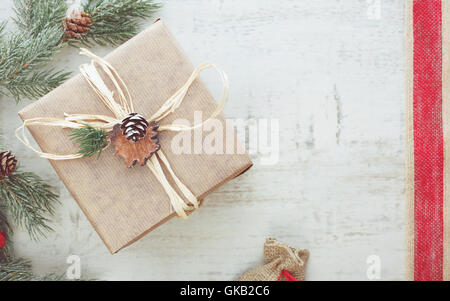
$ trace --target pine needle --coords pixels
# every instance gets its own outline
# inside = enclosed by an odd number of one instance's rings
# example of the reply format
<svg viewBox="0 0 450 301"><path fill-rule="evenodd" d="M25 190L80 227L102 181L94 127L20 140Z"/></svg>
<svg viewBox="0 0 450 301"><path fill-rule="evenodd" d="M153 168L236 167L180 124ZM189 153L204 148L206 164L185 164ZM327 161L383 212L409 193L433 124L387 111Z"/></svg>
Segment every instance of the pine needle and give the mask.
<svg viewBox="0 0 450 301"><path fill-rule="evenodd" d="M76 153L84 155L82 157L90 157L97 154L97 160L100 156L102 151L106 144L107 134L103 129L96 129L89 125L84 124L85 127L73 130L69 136L72 141L79 144L79 151Z"/></svg>
<svg viewBox="0 0 450 301"><path fill-rule="evenodd" d="M9 261L0 263L0 281L29 281L34 279L33 275L30 261L22 259L16 259Z"/></svg>
<svg viewBox="0 0 450 301"><path fill-rule="evenodd" d="M5 206L0 203L0 231L7 235L11 232L11 228L8 222L6 211L5 208L6 210Z"/></svg>
<svg viewBox="0 0 450 301"><path fill-rule="evenodd" d="M25 97L30 99L37 98L48 93L68 79L71 73L67 72L50 70L45 70L43 71L38 71L31 73L27 79L23 80L22 76L18 76L10 80L5 86L9 91L15 98L17 103L21 97Z"/></svg>
<svg viewBox="0 0 450 301"><path fill-rule="evenodd" d="M137 32L139 27L138 19L149 17L159 9L162 5L151 0L88 0L84 5L83 9L87 13L91 15L91 19L94 23L88 33L82 37L81 42L88 45L96 44L101 45L117 45L122 43L134 36Z"/></svg>
<svg viewBox="0 0 450 301"><path fill-rule="evenodd" d="M4 38L4 30L6 26L7 22L6 21L2 21L1 23L0 21L0 42L2 42Z"/></svg>
<svg viewBox="0 0 450 301"><path fill-rule="evenodd" d="M21 98L36 99L41 97L67 80L71 73L63 71L57 71L46 68L53 56L63 47L68 44L73 45L80 42L89 45L117 45L127 40L136 34L138 30L138 19L149 16L162 6L151 0L87 0L83 6L85 12L91 14L93 23L89 32L81 37L81 40L66 39L62 22L66 16L67 4L65 0L14 0L16 16L13 20L19 29L7 36L4 32L6 22L0 22L0 96L11 96L18 102Z"/></svg>
<svg viewBox="0 0 450 301"><path fill-rule="evenodd" d="M43 181L40 177L33 173L29 172L20 172L16 171L14 174L4 178L0 182L0 199L2 203L10 212L15 223L26 230L32 239L36 240L40 237L45 235L47 231L52 231L52 229L48 224L50 220L46 217L53 214L55 205L59 203L58 195L51 191L51 187Z"/></svg>
<svg viewBox="0 0 450 301"><path fill-rule="evenodd" d="M0 46L0 56L2 59L0 62L0 94L13 96L16 101L23 97L32 99L41 97L59 85L67 79L70 73L60 71L54 72L53 70L41 71L36 71L44 67L51 59L54 54L60 50L62 46L60 42L63 36L63 31L61 27L61 22L64 17L67 7L64 0L14 0L16 16L14 20L19 30L3 38L3 42Z"/></svg>
<svg viewBox="0 0 450 301"><path fill-rule="evenodd" d="M53 273L42 276L36 275L32 272L32 267L30 261L22 258L18 258L5 262L0 262L0 281L65 281L66 279L64 274L55 274Z"/></svg>
<svg viewBox="0 0 450 301"><path fill-rule="evenodd" d="M65 0L14 0L14 9L16 16L13 20L22 32L26 33L30 36L36 36L42 31L48 28L57 28L61 29L61 23L65 16L67 9L67 5Z"/></svg>

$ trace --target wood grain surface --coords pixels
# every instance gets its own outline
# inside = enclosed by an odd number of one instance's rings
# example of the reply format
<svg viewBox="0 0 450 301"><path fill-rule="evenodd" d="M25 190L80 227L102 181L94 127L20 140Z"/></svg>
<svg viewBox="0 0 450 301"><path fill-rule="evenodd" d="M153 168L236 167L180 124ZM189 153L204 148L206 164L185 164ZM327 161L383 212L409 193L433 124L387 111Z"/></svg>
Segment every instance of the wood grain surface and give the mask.
<svg viewBox="0 0 450 301"><path fill-rule="evenodd" d="M276 164L264 164L264 150L252 154L255 165L250 171L226 185L206 199L202 208L187 220L173 219L119 254L110 255L98 236L60 181L48 162L35 156L16 141L13 131L21 122L16 113L30 102L24 101L17 105L5 96L0 98L0 131L25 168L35 171L58 187L62 202L52 223L55 230L45 241L31 242L25 232L17 229L14 238L18 254L31 259L36 272L64 272L68 266L66 260L69 255L79 255L83 277L110 280L231 280L263 261L263 243L269 235L298 248L308 248L311 254L306 273L306 280L366 280L371 255L376 255L380 262L382 280L401 280L405 278L405 206L404 183L405 140L404 109L404 1L325 0L321 1L293 0L164 0L165 7L156 15L164 20L194 63L212 61L227 71L231 86L230 99L225 110L226 117L246 119L251 124L273 118L279 125L279 156ZM77 72L78 65L86 61L74 48L66 48L55 57L53 66ZM220 84L213 73L207 73L202 77L213 92L220 93ZM12 0L1 0L0 20L12 16ZM94 48L95 53L105 55L111 48ZM380 10L378 15L372 11L378 2Z"/></svg>

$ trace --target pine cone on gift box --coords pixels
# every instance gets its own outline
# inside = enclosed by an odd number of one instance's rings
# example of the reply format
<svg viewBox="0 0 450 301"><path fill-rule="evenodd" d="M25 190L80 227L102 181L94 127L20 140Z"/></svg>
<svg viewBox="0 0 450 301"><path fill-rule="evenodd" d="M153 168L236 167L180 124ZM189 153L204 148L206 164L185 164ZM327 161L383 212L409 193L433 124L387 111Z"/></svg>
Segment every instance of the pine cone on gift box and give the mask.
<svg viewBox="0 0 450 301"><path fill-rule="evenodd" d="M66 36L71 39L80 39L83 34L87 33L90 29L90 25L95 24L91 20L90 15L83 12L73 11L70 16L63 20L63 24Z"/></svg>
<svg viewBox="0 0 450 301"><path fill-rule="evenodd" d="M132 113L122 121L121 125L121 129L123 134L129 140L133 140L131 141L136 142L140 140L145 137L147 128L149 124L148 123L144 117L139 114L135 113Z"/></svg>
<svg viewBox="0 0 450 301"><path fill-rule="evenodd" d="M155 121L151 121L147 128L143 138L135 142L130 140L123 128L123 124L116 124L114 127L110 138L111 142L115 147L115 155L121 157L125 160L125 164L129 167L132 167L138 163L141 165L145 165L148 159L161 148L160 147L158 136L158 130L159 124Z"/></svg>
<svg viewBox="0 0 450 301"><path fill-rule="evenodd" d="M3 151L5 152L0 152L0 179L2 179L5 177L9 176L13 173L14 173L17 167L17 161L14 155L12 155L10 151Z"/></svg>

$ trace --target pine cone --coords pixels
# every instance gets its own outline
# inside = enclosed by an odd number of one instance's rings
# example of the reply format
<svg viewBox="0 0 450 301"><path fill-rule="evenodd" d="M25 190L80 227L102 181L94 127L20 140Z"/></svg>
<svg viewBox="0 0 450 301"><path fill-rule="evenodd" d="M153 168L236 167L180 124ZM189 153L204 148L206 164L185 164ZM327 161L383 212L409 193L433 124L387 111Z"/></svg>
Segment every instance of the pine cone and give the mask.
<svg viewBox="0 0 450 301"><path fill-rule="evenodd" d="M139 114L135 113L131 113L129 116L124 119L121 123L121 128L123 135L129 140L133 140L131 141L136 142L145 137L147 128L148 127L148 123L144 117Z"/></svg>
<svg viewBox="0 0 450 301"><path fill-rule="evenodd" d="M95 24L91 20L90 15L83 12L73 11L69 17L63 20L63 24L66 36L71 39L80 39L83 34L87 33L90 29L90 25Z"/></svg>
<svg viewBox="0 0 450 301"><path fill-rule="evenodd" d="M17 166L17 161L14 155L12 155L10 151L6 151L4 152L0 152L0 179L11 175L16 170Z"/></svg>
<svg viewBox="0 0 450 301"><path fill-rule="evenodd" d="M128 167L132 167L138 163L143 166L152 155L160 149L160 146L158 136L158 124L156 121L152 121L149 125L148 131L144 138L136 142L129 141L123 133L122 129L120 124L116 124L113 129L111 136L111 142L115 147L115 155L122 157L125 161L125 163Z"/></svg>

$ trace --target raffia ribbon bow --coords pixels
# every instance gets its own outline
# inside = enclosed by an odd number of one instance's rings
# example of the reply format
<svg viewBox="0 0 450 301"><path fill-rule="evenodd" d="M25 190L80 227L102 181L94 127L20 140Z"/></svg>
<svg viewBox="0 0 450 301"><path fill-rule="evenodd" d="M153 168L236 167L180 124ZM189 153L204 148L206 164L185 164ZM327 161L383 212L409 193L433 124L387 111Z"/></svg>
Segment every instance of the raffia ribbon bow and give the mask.
<svg viewBox="0 0 450 301"><path fill-rule="evenodd" d="M96 93L99 98L115 116L110 116L90 114L65 114L65 119L51 118L34 118L25 120L22 125L15 132L16 136L22 143L41 157L53 160L69 160L83 158L82 154L61 155L42 152L32 146L25 133L25 127L32 125L38 125L77 129L87 125L109 132L129 114L135 112L131 95L127 87L113 66L103 59L97 56L86 49L82 48L80 54L88 56L92 59L91 64L84 64L80 66L80 72ZM161 148L147 161L146 165L163 187L169 198L174 211L181 217L186 218L188 212L198 207L199 202L192 192L177 177ZM146 120L158 122L176 110L181 104L189 88L204 70L214 68L218 71L223 83L222 95L218 106L208 119L191 127L183 125L172 124L159 126L159 131L183 131L192 130L201 126L210 120L218 116L222 110L228 97L228 80L225 73L212 63L207 62L199 65L193 72L183 86L168 99L156 113ZM99 73L96 64L100 67L113 84L117 92L115 97L115 93L108 88ZM172 187L162 169L163 164L186 200Z"/></svg>

